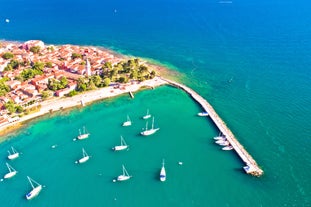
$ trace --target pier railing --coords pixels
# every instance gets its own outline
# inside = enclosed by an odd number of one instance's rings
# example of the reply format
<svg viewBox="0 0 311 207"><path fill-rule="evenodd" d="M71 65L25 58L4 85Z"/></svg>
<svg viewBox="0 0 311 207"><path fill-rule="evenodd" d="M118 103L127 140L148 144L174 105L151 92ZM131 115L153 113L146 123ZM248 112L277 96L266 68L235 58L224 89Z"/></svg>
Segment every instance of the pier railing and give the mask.
<svg viewBox="0 0 311 207"><path fill-rule="evenodd" d="M175 87L180 88L189 94L193 99L199 103L202 107L209 115L212 120L218 128L220 131L226 138L236 152L242 160L243 161L244 161L246 165L247 166L243 167L246 172L247 173L256 176L260 176L263 174L263 170L259 168L258 164L256 162L253 158L238 141L222 119L219 116L211 105L201 96L193 90L190 88L186 86L171 80L167 79L161 77L161 79L165 81L169 84Z"/></svg>

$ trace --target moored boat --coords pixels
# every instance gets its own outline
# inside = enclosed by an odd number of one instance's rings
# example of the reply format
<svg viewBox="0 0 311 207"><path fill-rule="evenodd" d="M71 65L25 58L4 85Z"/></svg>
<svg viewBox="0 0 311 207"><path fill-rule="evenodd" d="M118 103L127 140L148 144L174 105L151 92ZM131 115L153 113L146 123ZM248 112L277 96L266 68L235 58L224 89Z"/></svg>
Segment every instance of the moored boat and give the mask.
<svg viewBox="0 0 311 207"><path fill-rule="evenodd" d="M164 165L164 158L162 164L162 165L160 173L160 181L164 182L166 179L166 171Z"/></svg>
<svg viewBox="0 0 311 207"><path fill-rule="evenodd" d="M154 118L153 116L152 124L152 128L150 129L148 129L148 122L146 122L146 126L145 130L141 132L141 135L146 136L152 135L153 134L159 130L161 128L154 128Z"/></svg>
<svg viewBox="0 0 311 207"><path fill-rule="evenodd" d="M26 199L29 200L33 198L39 194L42 189L42 185L32 179L28 176L27 175L28 180L30 183L32 187L32 190L28 193L26 195Z"/></svg>
<svg viewBox="0 0 311 207"><path fill-rule="evenodd" d="M80 163L83 163L89 160L89 156L84 149L83 147L82 149L83 157L77 161Z"/></svg>
<svg viewBox="0 0 311 207"><path fill-rule="evenodd" d="M127 121L123 122L122 126L131 126L132 123L128 115L127 116Z"/></svg>
<svg viewBox="0 0 311 207"><path fill-rule="evenodd" d="M196 115L201 116L207 116L210 115L206 112L200 112Z"/></svg>
<svg viewBox="0 0 311 207"><path fill-rule="evenodd" d="M7 179L12 177L16 175L17 171L10 165L7 163L6 164L9 171L8 173L4 175L4 179Z"/></svg>
<svg viewBox="0 0 311 207"><path fill-rule="evenodd" d="M8 151L9 155L8 154L8 159L12 160L18 158L19 156L19 152L18 152L12 147L11 146L12 152Z"/></svg>
<svg viewBox="0 0 311 207"><path fill-rule="evenodd" d="M230 145L223 147L222 150L228 151L233 149L234 148Z"/></svg>
<svg viewBox="0 0 311 207"><path fill-rule="evenodd" d="M90 133L87 132L85 127L83 127L83 131L81 132L80 128L79 131L79 135L76 137L80 140L85 139L89 137Z"/></svg>
<svg viewBox="0 0 311 207"><path fill-rule="evenodd" d="M229 146L230 144L228 141L224 140L219 140L215 143L221 146Z"/></svg>
<svg viewBox="0 0 311 207"><path fill-rule="evenodd" d="M149 109L147 109L147 112L145 116L143 116L143 119L149 119L151 116L151 114L149 114Z"/></svg>
<svg viewBox="0 0 311 207"><path fill-rule="evenodd" d="M121 144L119 146L115 146L113 149L113 150L118 151L120 151L128 148L128 146L125 141L123 137L121 135Z"/></svg>
<svg viewBox="0 0 311 207"><path fill-rule="evenodd" d="M118 181L124 181L129 179L133 176L130 176L124 166L123 164L122 167L122 175L119 175L117 178Z"/></svg>

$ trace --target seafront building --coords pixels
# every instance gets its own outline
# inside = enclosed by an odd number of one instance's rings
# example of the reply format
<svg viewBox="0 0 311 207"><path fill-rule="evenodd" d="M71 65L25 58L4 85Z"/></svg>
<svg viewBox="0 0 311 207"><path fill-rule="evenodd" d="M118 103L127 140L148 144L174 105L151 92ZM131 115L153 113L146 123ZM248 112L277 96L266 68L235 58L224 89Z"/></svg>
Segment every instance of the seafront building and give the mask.
<svg viewBox="0 0 311 207"><path fill-rule="evenodd" d="M95 47L87 47L71 45L63 45L59 46L49 45L45 45L42 41L36 40L31 40L23 43L7 42L1 42L0 47L0 72L1 78L6 78L5 85L9 86L9 91L4 96L0 96L0 126L9 122L10 121L7 111L4 106L7 102L11 101L15 104L25 107L38 102L42 99L41 93L48 89L48 84L49 80L53 79L60 80L63 76L69 81L66 88L55 91L54 95L59 97L63 96L76 88L78 79L81 77L89 77L94 74L100 74L104 63L109 62L113 65L121 61L121 59L108 52ZM43 63L50 66L44 66L42 75L37 75L34 77L24 81L19 78L24 71L37 63ZM11 63L12 60L25 64L20 64L15 68L10 70L7 66ZM4 58L4 53L9 53L13 54L14 58ZM74 54L81 55L82 58L74 58ZM31 49L33 48L39 48L38 52Z"/></svg>

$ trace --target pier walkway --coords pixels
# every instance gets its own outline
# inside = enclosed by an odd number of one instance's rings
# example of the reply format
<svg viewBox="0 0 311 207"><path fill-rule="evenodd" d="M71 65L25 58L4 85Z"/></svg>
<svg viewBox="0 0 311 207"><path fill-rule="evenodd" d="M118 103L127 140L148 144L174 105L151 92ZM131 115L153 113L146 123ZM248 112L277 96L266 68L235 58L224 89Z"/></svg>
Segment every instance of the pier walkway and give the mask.
<svg viewBox="0 0 311 207"><path fill-rule="evenodd" d="M244 148L235 137L231 131L209 103L202 97L200 95L190 88L186 86L173 81L161 77L161 79L165 81L169 84L175 87L180 88L189 94L193 99L199 103L202 107L209 115L212 120L218 128L220 131L226 138L239 156L244 162L246 166L242 168L246 171L246 173L256 176L260 176L263 174L263 170L259 168L258 164L256 162L252 157Z"/></svg>

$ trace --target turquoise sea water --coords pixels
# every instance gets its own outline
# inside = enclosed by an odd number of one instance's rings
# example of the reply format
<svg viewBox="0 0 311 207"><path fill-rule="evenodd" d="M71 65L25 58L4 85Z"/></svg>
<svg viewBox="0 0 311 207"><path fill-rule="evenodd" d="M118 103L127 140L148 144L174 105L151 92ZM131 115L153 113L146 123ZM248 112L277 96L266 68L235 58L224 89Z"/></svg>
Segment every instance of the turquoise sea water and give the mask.
<svg viewBox="0 0 311 207"><path fill-rule="evenodd" d="M1 1L0 12L0 38L10 40L40 39L51 44L65 43L102 46L127 54L150 58L186 75L181 81L196 90L210 102L240 141L266 172L262 178L253 178L240 171L243 164L233 152L223 152L210 139L219 133L208 119L200 119L194 115L201 110L185 93L169 87L162 87L155 90L138 93L133 101L126 96L105 101L64 115L56 116L32 123L25 129L0 145L0 155L2 162L0 173L5 174L6 151L12 145L24 153L20 158L10 163L20 172L15 178L0 183L1 201L8 206L159 206L311 206L310 150L311 116L311 79L311 40L310 3L306 1L295 2L287 1L268 1L252 2L240 0L223 3L216 1L162 1L120 0L106 2L71 0L42 2L37 0L23 1ZM145 123L140 118L148 107L156 117L156 124L162 129L152 137L144 138L137 135ZM27 174L46 186L37 199L27 202L23 197L30 187L26 179ZM134 178L127 183L111 183L112 179L121 173L122 162ZM115 153L109 149L118 143L121 133L132 148L127 152ZM73 143L72 138L84 124L91 133L91 139ZM163 157L165 158L168 176L166 184L157 180ZM92 157L89 162L79 166L73 162L81 157L83 146ZM133 120L133 127L124 129L120 126L128 113ZM180 160L184 162L183 167L176 164ZM51 149L52 144L58 144L57 149ZM6 18L10 19L10 23L4 23Z"/></svg>

